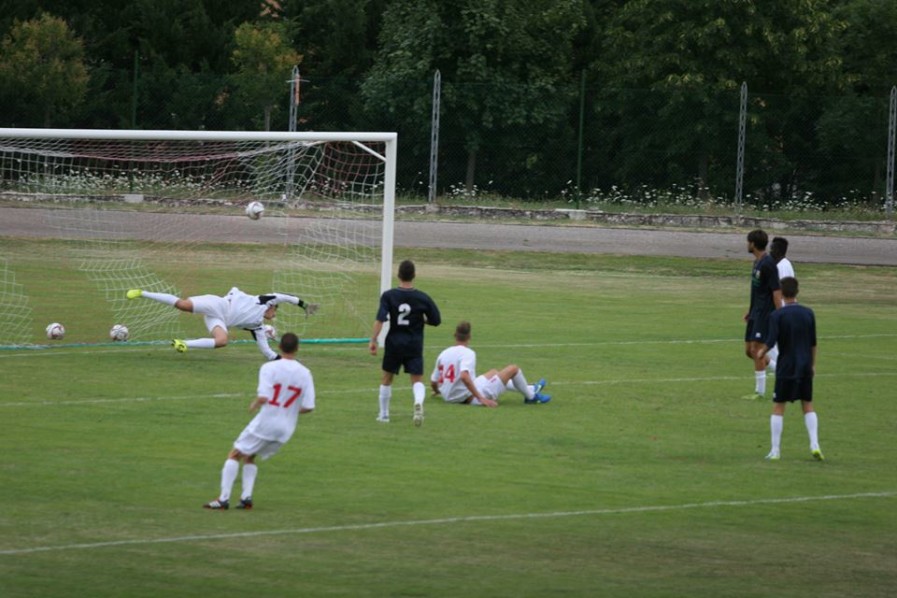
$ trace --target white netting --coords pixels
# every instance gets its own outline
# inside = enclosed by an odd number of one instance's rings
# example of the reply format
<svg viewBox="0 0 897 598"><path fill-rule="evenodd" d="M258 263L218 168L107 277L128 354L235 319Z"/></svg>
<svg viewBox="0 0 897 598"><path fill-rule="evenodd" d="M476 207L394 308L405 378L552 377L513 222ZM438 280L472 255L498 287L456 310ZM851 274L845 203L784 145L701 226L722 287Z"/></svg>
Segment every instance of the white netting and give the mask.
<svg viewBox="0 0 897 598"><path fill-rule="evenodd" d="M153 139L19 139L0 136L1 197L46 206L46 222L66 244L66 259L94 283L98 295L108 302L109 322L127 324L134 340L158 340L181 336L184 323L177 310L151 300L125 300L126 290L136 288L179 295L225 294L232 285L252 294L273 291L293 294L322 306L316 315L306 319L301 309L279 309L277 324L279 331L293 330L308 338L354 338L367 336L380 287L386 141L292 140L281 137L265 140ZM264 285L234 279L223 283L211 273L226 270L229 250L236 259L243 254L227 247L237 242L264 246L260 267L268 270ZM244 207L254 199L266 204L264 215L258 222L245 217ZM246 338L240 331L231 331L235 337Z"/></svg>
<svg viewBox="0 0 897 598"><path fill-rule="evenodd" d="M0 345L23 345L31 342L32 312L24 287L15 281L15 275L6 259L0 258L0 314L2 314L2 325L0 325Z"/></svg>

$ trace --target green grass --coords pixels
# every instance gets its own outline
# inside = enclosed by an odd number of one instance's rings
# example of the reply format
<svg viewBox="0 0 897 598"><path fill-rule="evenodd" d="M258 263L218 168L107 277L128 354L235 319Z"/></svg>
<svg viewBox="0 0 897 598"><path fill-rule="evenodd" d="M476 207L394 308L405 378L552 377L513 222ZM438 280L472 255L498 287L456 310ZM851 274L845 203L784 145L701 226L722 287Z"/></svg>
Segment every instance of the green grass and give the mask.
<svg viewBox="0 0 897 598"><path fill-rule="evenodd" d="M233 439L246 423L260 359L254 346L241 345L180 355L164 347L95 345L0 351L0 396L3 508L0 512L0 596L441 596L891 596L897 583L897 480L894 443L897 318L897 273L892 269L798 264L803 301L817 312L820 338L816 399L825 463L812 461L798 407L786 412L782 461L767 463L769 405L739 399L754 388L742 341L749 263L727 261L402 250L418 262L418 284L439 302L445 326L427 331L427 360L448 344L455 321L470 318L481 370L515 361L531 379L547 376L552 403L528 407L510 393L497 411L429 402L424 427L412 428L407 377L397 382L390 425L375 424L379 362L361 346L306 345L300 355L316 376L317 411L302 418L297 434L274 459L261 463L253 512L208 512L198 507L216 495L221 465ZM48 259L53 243L0 243L32 301L37 335L51 318L64 320L72 330L107 329L105 306L89 298L91 284ZM222 265L208 272L214 288L253 276L243 248L205 248ZM185 324L201 331L200 318L184 314Z"/></svg>

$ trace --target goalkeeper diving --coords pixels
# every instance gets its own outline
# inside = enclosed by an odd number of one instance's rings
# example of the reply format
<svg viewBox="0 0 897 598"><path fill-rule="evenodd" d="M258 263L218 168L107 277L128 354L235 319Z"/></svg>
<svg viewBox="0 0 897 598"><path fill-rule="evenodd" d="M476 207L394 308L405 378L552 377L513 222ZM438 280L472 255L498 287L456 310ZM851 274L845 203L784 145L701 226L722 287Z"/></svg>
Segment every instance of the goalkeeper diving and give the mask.
<svg viewBox="0 0 897 598"><path fill-rule="evenodd" d="M182 298L166 293L149 292L138 289L129 290L126 295L128 299L146 298L157 301L189 313L203 314L207 329L213 337L188 340L175 339L170 342L178 352L185 352L189 349L213 349L227 346L229 338L228 327L245 329L251 333L261 353L269 360L279 359L280 355L270 348L264 329L264 323L275 318L278 306L282 303L290 303L303 309L308 316L314 314L320 306L316 303L307 303L296 296L275 292L259 295L250 295L234 287L224 296L204 295Z"/></svg>

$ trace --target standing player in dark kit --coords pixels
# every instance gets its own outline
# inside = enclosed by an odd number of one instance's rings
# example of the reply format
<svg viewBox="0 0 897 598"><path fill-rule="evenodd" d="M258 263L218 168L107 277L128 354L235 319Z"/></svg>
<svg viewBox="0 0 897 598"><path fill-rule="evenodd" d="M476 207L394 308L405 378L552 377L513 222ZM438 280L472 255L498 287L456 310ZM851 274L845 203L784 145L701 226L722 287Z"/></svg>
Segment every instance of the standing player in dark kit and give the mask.
<svg viewBox="0 0 897 598"><path fill-rule="evenodd" d="M778 272L776 262L766 251L769 236L762 230L758 229L750 232L747 236L747 249L755 258L752 270L750 302L749 311L743 316L746 323L745 338L745 355L754 361L755 385L754 393L744 398L762 399L766 389L766 355L759 356L767 335L770 316L782 302Z"/></svg>
<svg viewBox="0 0 897 598"><path fill-rule="evenodd" d="M422 381L424 372L423 348L424 340L424 324L438 326L441 322L440 313L434 301L425 293L414 288L415 266L411 260L404 260L398 270L399 286L382 293L369 345L370 354L377 355L378 339L385 322L389 321L389 328L385 339L381 383L379 390L379 413L377 421L385 423L389 422L389 410L394 376L402 369L410 375L414 400L413 422L416 427L423 423L423 405L427 389Z"/></svg>
<svg viewBox="0 0 897 598"><path fill-rule="evenodd" d="M766 458L770 460L780 460L780 444L783 427L783 418L787 402L801 401L812 457L820 461L824 460L818 441L818 421L813 405L813 380L815 373L817 342L815 316L812 310L797 303L798 281L791 276L781 280L781 287L784 305L771 316L768 336L759 354L764 357L767 350L775 345L779 345L779 358L777 364L773 411L770 421L771 439L771 449Z"/></svg>

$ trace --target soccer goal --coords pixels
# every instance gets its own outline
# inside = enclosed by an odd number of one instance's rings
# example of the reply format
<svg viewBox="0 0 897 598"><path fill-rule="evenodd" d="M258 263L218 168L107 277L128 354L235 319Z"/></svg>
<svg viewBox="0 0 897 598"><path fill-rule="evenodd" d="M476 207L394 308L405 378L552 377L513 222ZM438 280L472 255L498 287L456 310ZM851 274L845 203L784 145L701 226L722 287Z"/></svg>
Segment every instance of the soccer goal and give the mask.
<svg viewBox="0 0 897 598"><path fill-rule="evenodd" d="M77 322L66 322L67 342L95 342L105 339L109 327L118 322L129 326L132 341L153 341L206 334L200 317L186 315L154 301L125 299L125 292L132 287L184 296L207 294L224 295L234 285L249 293L285 292L322 305L316 315L306 318L301 309L281 309L275 322L278 332L295 331L308 341L359 341L367 338L380 293L391 286L396 148L396 133L353 133L0 129L0 206L5 221L28 220L30 233L58 240L60 257L104 305L109 320L89 331ZM245 209L253 201L264 205L261 219L248 218ZM20 311L0 313L2 322L16 318L18 332L22 330ZM13 280L15 264L3 265L5 280ZM23 287L5 284L2 293L21 293ZM19 302L0 296L0 307ZM249 338L241 331L230 331L234 339Z"/></svg>

